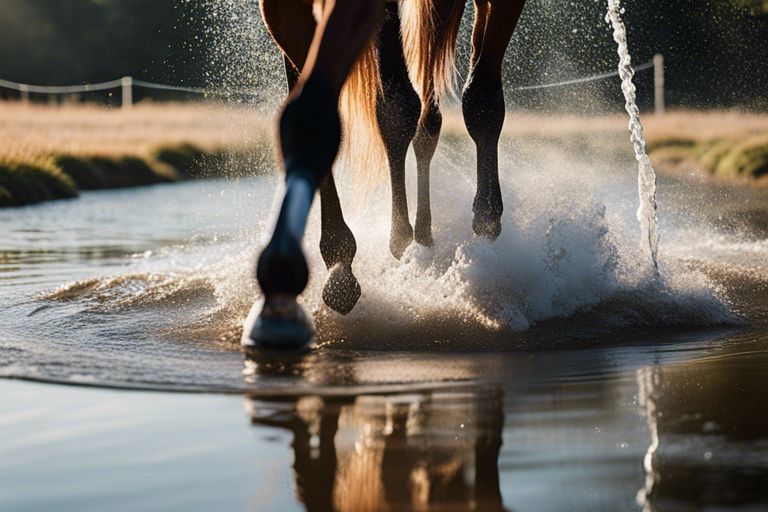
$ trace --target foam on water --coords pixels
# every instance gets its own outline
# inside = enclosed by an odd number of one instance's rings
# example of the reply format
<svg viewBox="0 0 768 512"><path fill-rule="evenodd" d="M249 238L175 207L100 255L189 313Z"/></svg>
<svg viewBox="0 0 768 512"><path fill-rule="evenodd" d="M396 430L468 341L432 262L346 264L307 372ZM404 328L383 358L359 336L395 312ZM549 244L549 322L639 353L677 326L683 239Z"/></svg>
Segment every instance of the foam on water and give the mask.
<svg viewBox="0 0 768 512"><path fill-rule="evenodd" d="M468 348L529 346L533 343L549 347L618 330L713 325L737 321L727 306L724 292L704 275L672 257L665 258L657 276L648 271L647 260L635 241L636 221L626 207L631 197L626 178L604 165L561 158L554 152L529 162L509 153L502 165L502 184L506 205L501 236L494 242L476 238L471 231L471 206L474 190L471 152L443 145L435 161L433 187L434 248L412 245L399 262L388 253L389 198L386 192L373 196L359 209L346 211L346 217L357 239L358 253L353 266L364 293L353 313L342 317L322 304L322 289L327 275L319 251L319 209L315 204L305 245L313 275L302 300L316 317L321 341L344 342L341 346L368 349L426 348L448 342ZM241 235L225 242L194 244L138 259L132 271L120 277L96 279L64 287L44 299L78 304L91 311L112 312L126 322L141 322L141 327L177 339L211 340L235 347L243 318L259 293L253 279L253 260L265 232L240 230ZM342 204L350 204L350 196L342 194Z"/></svg>

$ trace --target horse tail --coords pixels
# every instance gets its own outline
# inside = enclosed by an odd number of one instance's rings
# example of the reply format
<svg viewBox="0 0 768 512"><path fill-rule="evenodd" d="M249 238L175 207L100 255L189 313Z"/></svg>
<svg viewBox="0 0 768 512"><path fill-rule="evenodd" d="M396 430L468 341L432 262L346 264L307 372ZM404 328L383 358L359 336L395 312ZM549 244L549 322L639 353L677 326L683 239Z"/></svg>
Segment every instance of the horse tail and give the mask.
<svg viewBox="0 0 768 512"><path fill-rule="evenodd" d="M386 163L386 151L379 131L376 110L377 98L382 88L379 70L376 39L374 36L361 54L348 77L341 94L339 105L343 128L343 137L340 158L346 180L340 184L351 187L358 198L384 182Z"/></svg>
<svg viewBox="0 0 768 512"><path fill-rule="evenodd" d="M440 101L444 96L455 93L455 45L466 0L399 0L403 48L409 75L422 101L421 122L432 104ZM376 111L377 98L382 89L378 60L378 40L374 37L362 53L352 70L343 89L339 105L344 131L340 161L348 176L347 183L354 191L357 197L361 198L384 182L386 175L386 151L378 126Z"/></svg>
<svg viewBox="0 0 768 512"><path fill-rule="evenodd" d="M456 74L455 55L456 42L466 0L400 0L400 6L402 39L405 56L410 76L422 100L422 121L432 103L437 103L447 95L455 94L455 78Z"/></svg>

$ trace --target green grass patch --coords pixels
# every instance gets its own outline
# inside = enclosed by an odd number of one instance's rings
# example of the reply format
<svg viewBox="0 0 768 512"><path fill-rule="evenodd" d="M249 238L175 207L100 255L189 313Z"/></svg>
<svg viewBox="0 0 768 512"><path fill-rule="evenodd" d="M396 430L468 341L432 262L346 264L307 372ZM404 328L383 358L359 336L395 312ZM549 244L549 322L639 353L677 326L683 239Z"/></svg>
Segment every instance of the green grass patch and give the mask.
<svg viewBox="0 0 768 512"><path fill-rule="evenodd" d="M716 175L728 177L747 177L758 178L768 174L768 136L762 135L747 139L736 144L719 160L715 170Z"/></svg>
<svg viewBox="0 0 768 512"><path fill-rule="evenodd" d="M105 156L57 155L52 159L65 173L69 175L81 190L93 190L139 186L165 182L177 181L181 176L173 166L148 157L130 156Z"/></svg>
<svg viewBox="0 0 768 512"><path fill-rule="evenodd" d="M4 156L0 158L0 207L9 206L20 206L49 200L76 197L78 194L78 190L73 180L59 168L55 164L51 158L29 158Z"/></svg>
<svg viewBox="0 0 768 512"><path fill-rule="evenodd" d="M741 139L716 139L704 142L699 142L686 139L668 139L657 141L648 146L650 155L655 162L662 166L674 168L683 166L705 170L718 177L727 178L745 178L756 179L768 174L768 135L763 134Z"/></svg>

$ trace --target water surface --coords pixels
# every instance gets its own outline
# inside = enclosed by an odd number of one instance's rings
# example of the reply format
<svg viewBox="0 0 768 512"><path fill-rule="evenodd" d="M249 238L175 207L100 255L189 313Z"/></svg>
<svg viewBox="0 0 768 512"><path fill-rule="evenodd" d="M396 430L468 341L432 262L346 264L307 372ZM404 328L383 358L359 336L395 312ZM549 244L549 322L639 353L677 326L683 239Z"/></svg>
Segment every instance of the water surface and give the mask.
<svg viewBox="0 0 768 512"><path fill-rule="evenodd" d="M254 258L272 209L275 176L193 182L131 190L86 193L79 199L0 212L0 300L3 304L0 367L3 398L0 409L0 509L150 510L155 509L223 510L362 509L385 502L393 509L480 510L686 510L702 506L759 510L767 505L768 439L764 378L768 356L768 200L759 192L665 177L660 181L659 214L661 225L660 279L649 272L639 242L633 162L599 162L511 146L504 164L505 231L494 245L471 235L472 176L462 150L445 146L437 156L433 195L436 247L411 247L400 263L388 255L388 189L375 190L356 208L346 195L347 217L360 245L355 268L364 290L359 306L346 318L326 310L320 299L325 274L317 248L317 218L312 219L307 248L314 273L304 302L317 318L321 348L305 356L244 359L238 347L239 326L258 293L252 279Z"/></svg>

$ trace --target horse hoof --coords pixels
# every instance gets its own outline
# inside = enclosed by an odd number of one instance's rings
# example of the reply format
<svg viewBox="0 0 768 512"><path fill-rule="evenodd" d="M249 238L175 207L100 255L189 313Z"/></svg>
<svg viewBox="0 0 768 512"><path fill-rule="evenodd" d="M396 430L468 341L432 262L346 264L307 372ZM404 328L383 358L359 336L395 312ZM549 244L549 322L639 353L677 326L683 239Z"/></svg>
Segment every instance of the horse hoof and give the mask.
<svg viewBox="0 0 768 512"><path fill-rule="evenodd" d="M413 231L409 225L407 230L397 231L393 230L390 237L390 252L397 260L401 259L406 250L411 244L413 240Z"/></svg>
<svg viewBox="0 0 768 512"><path fill-rule="evenodd" d="M502 229L500 217L487 217L475 214L473 221L473 231L478 237L487 239L491 241L495 241L501 233Z"/></svg>
<svg viewBox="0 0 768 512"><path fill-rule="evenodd" d="M338 264L331 269L330 274L323 291L323 299L326 305L335 311L343 315L348 314L355 306L361 295L361 288L351 269L351 265Z"/></svg>
<svg viewBox="0 0 768 512"><path fill-rule="evenodd" d="M289 351L302 351L310 349L314 344L314 326L312 320L296 301L295 297L280 296L266 300L263 309L258 303L254 305L245 322L242 339L242 345L246 353L266 350Z"/></svg>
<svg viewBox="0 0 768 512"><path fill-rule="evenodd" d="M434 241L432 236L431 229L421 230L417 228L414 233L415 242L425 247L433 247Z"/></svg>

